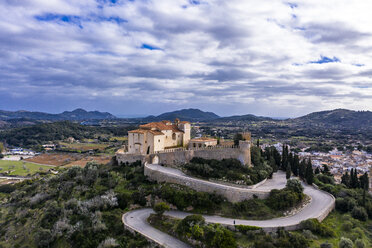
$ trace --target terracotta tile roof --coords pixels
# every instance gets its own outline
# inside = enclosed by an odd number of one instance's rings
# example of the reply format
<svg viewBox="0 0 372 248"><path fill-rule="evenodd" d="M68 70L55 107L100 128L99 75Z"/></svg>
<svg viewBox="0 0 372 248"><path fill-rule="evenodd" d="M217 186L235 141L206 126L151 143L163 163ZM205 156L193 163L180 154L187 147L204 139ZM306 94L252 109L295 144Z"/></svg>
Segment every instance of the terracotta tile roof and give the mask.
<svg viewBox="0 0 372 248"><path fill-rule="evenodd" d="M190 124L190 122L186 121L180 121L181 124Z"/></svg>
<svg viewBox="0 0 372 248"><path fill-rule="evenodd" d="M143 134L148 132L154 135L163 135L165 134L161 132L156 130L141 129L138 129L134 130L128 131L128 133L138 133Z"/></svg>
<svg viewBox="0 0 372 248"><path fill-rule="evenodd" d="M160 122L153 122L142 125L140 125L140 129L155 129L159 131L164 130L171 130L174 132L184 132L177 127L177 126L168 121L162 121Z"/></svg>

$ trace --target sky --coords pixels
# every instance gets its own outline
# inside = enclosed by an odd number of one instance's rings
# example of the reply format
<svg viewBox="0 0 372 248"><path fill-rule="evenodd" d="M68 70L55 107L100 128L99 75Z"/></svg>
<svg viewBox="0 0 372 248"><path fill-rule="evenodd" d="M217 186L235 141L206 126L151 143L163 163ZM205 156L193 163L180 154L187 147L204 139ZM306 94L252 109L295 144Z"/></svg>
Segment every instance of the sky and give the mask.
<svg viewBox="0 0 372 248"><path fill-rule="evenodd" d="M294 117L316 111L343 108L358 110L372 110L372 1L360 0L301 0L297 1L263 0L152 0L0 0L0 110L27 110L57 113L78 108L92 110L107 111L120 116L130 116L156 114L186 108L197 108L224 116L240 114L251 114L276 117Z"/></svg>

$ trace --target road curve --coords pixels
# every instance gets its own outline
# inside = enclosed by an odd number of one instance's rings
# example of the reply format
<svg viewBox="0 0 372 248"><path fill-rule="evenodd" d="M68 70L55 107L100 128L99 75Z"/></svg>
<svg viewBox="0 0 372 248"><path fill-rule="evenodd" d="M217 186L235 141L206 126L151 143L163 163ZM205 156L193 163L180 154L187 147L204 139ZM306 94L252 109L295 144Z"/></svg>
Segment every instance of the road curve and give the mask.
<svg viewBox="0 0 372 248"><path fill-rule="evenodd" d="M302 210L292 216L276 218L267 220L246 220L227 218L219 216L202 215L208 223L219 223L228 226L233 226L234 220L236 225L248 225L261 227L266 231L271 231L275 230L279 227L283 227L287 230L293 230L298 229L301 221L312 218L316 218L321 221L333 210L335 203L335 198L330 194L308 185L303 185L305 194L311 197L311 202L305 206ZM138 232L143 235L148 239L153 241L164 247L189 247L188 245L169 235L164 233L148 224L147 219L154 210L147 208L138 210L131 211L124 214L122 220L126 228ZM256 188L255 191L260 190L264 191L279 188L283 188L286 182L285 173L276 173L273 178ZM183 218L191 214L186 212L176 211L168 211L164 214L177 218ZM182 172L172 168L162 167L161 171L165 173L179 173L180 175L184 175Z"/></svg>

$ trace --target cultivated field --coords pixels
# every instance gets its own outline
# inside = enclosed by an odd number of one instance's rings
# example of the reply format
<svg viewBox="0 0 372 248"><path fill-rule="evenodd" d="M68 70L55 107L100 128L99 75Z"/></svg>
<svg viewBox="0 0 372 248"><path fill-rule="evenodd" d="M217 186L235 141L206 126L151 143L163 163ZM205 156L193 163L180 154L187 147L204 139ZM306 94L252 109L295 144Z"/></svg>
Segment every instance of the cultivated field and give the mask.
<svg viewBox="0 0 372 248"><path fill-rule="evenodd" d="M104 155L100 156L90 156L84 157L84 158L80 160L74 161L62 167L67 167L78 166L83 167L85 166L87 162L95 162L101 164L106 164L111 161L111 156L107 156Z"/></svg>
<svg viewBox="0 0 372 248"><path fill-rule="evenodd" d="M58 166L66 165L67 164L81 159L85 156L82 154L42 154L40 155L26 159L24 160L27 161L42 164Z"/></svg>
<svg viewBox="0 0 372 248"><path fill-rule="evenodd" d="M76 153L67 153L63 154L42 154L26 160L26 161L50 165L67 167L76 166L85 167L86 163L91 161L95 161L98 163L106 164L107 163L111 160L111 156L106 155L96 156L89 155Z"/></svg>
<svg viewBox="0 0 372 248"><path fill-rule="evenodd" d="M59 144L64 148L71 150L73 150L85 152L91 150L97 150L104 151L106 147L110 146L108 144L104 144L86 143L72 143L60 142Z"/></svg>
<svg viewBox="0 0 372 248"><path fill-rule="evenodd" d="M50 166L40 165L39 164L29 163L25 161L18 161L0 160L0 173L2 173L5 175L14 175L23 176L32 175L38 172L41 172L46 171L53 167Z"/></svg>

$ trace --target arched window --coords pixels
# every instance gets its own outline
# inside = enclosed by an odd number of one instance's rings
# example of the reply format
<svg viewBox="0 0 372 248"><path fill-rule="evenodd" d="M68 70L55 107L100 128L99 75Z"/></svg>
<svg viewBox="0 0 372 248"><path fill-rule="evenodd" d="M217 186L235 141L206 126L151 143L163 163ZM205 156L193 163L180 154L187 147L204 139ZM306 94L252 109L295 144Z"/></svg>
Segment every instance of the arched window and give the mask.
<svg viewBox="0 0 372 248"><path fill-rule="evenodd" d="M172 135L172 139L175 140L176 140L176 133L173 133Z"/></svg>

